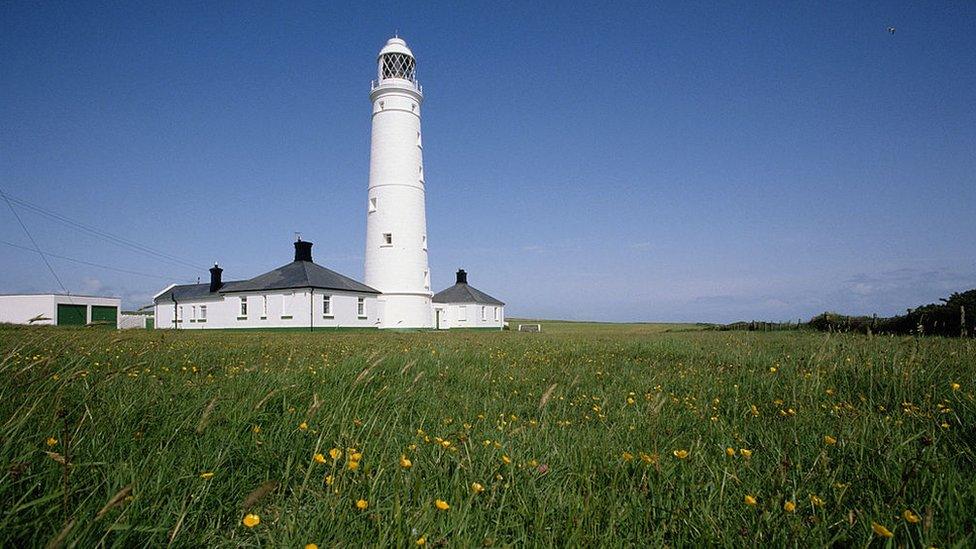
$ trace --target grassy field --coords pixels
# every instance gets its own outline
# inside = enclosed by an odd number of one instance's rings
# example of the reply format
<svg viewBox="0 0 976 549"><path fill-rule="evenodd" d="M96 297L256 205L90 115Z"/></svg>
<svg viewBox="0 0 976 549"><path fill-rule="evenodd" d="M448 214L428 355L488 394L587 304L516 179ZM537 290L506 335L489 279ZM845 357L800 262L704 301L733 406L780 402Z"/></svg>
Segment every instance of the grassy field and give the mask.
<svg viewBox="0 0 976 549"><path fill-rule="evenodd" d="M47 328L0 328L0 546L76 545L277 546L549 546L827 545L972 546L976 541L976 341L933 338L885 338L801 332L770 333L694 331L692 326L566 324L547 326L542 334L507 332L417 333L285 333L117 332Z"/></svg>

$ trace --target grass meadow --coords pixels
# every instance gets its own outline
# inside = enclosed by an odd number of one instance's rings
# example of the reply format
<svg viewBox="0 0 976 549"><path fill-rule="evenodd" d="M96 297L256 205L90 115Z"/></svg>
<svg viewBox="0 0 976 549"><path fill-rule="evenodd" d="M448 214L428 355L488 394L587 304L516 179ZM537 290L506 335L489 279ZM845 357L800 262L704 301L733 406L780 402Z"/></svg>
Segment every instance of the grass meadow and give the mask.
<svg viewBox="0 0 976 549"><path fill-rule="evenodd" d="M944 547L976 545L976 340L876 337L805 332L722 332L695 330L693 326L544 324L545 332L328 333L113 331L0 327L0 546L401 546L806 546L810 545Z"/></svg>

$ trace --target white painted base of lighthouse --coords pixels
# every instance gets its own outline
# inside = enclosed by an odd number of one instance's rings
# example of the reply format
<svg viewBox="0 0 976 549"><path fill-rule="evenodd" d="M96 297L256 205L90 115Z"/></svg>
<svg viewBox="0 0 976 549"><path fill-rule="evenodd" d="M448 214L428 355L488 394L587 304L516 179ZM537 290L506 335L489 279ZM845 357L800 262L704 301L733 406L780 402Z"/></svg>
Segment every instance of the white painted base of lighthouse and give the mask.
<svg viewBox="0 0 976 549"><path fill-rule="evenodd" d="M380 328L404 329L413 328L433 328L433 307L430 295L406 294L396 294L386 293L380 295L378 299L380 308L379 321Z"/></svg>

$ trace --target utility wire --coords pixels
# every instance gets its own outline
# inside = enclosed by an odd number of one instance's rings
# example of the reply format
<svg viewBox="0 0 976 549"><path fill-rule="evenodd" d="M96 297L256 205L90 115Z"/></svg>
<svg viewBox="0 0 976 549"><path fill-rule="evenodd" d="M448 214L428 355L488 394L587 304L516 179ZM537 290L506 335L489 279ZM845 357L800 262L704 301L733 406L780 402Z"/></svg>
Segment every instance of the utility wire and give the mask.
<svg viewBox="0 0 976 549"><path fill-rule="evenodd" d="M129 239L115 235L106 232L70 219L66 217L21 199L4 195L9 205L13 202L34 212L111 242L122 247L137 251L171 263L175 263L192 269L196 272L206 269L175 256L149 247Z"/></svg>
<svg viewBox="0 0 976 549"><path fill-rule="evenodd" d="M0 196L4 199L17 220L33 245L36 251L41 257L53 276L54 277L65 294L71 294L69 292L53 268L45 254L41 250L37 243L13 206L9 197L0 188Z"/></svg>
<svg viewBox="0 0 976 549"><path fill-rule="evenodd" d="M49 253L44 254L48 257L59 259L90 266L118 272L128 274L153 278L164 280L171 280L178 277L166 277L108 266L68 257ZM37 250L24 246L0 240L0 244L27 251L38 254Z"/></svg>

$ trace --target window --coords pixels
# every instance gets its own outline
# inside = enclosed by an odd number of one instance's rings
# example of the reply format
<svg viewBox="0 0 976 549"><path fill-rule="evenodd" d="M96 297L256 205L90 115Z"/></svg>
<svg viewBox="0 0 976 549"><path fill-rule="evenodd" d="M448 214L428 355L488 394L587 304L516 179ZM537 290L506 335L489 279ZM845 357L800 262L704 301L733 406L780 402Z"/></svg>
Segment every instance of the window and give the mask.
<svg viewBox="0 0 976 549"><path fill-rule="evenodd" d="M498 307L494 307L494 321L498 321L499 319L499 309Z"/></svg>
<svg viewBox="0 0 976 549"><path fill-rule="evenodd" d="M422 249L425 251L427 251L427 237L426 235L422 235Z"/></svg>
<svg viewBox="0 0 976 549"><path fill-rule="evenodd" d="M483 306L481 308L481 320L484 321L485 321L487 317L486 312L486 308L487 307Z"/></svg>
<svg viewBox="0 0 976 549"><path fill-rule="evenodd" d="M179 306L179 308L177 318L177 322L181 322L185 317L184 316L183 306Z"/></svg>
<svg viewBox="0 0 976 549"><path fill-rule="evenodd" d="M374 197L369 199L368 210L369 213L375 212L377 209L377 198Z"/></svg>
<svg viewBox="0 0 976 549"><path fill-rule="evenodd" d="M266 318L268 313L268 297L269 296L266 295L262 296L262 318Z"/></svg>
<svg viewBox="0 0 976 549"><path fill-rule="evenodd" d="M391 246L392 244L392 233L383 233L383 245L387 246Z"/></svg>
<svg viewBox="0 0 976 549"><path fill-rule="evenodd" d="M357 314L360 318L365 316L365 298L360 296L357 300Z"/></svg>
<svg viewBox="0 0 976 549"><path fill-rule="evenodd" d="M323 295L322 305L323 315L326 316L332 316L331 305L331 295Z"/></svg>
<svg viewBox="0 0 976 549"><path fill-rule="evenodd" d="M429 270L425 269L424 274L424 285L425 289L430 289L430 275Z"/></svg>
<svg viewBox="0 0 976 549"><path fill-rule="evenodd" d="M190 322L195 322L197 317L196 316L196 306L191 306L191 317Z"/></svg>
<svg viewBox="0 0 976 549"><path fill-rule="evenodd" d="M418 130L417 135L417 146L422 149L422 141L421 134Z"/></svg>
<svg viewBox="0 0 976 549"><path fill-rule="evenodd" d="M207 317L207 306L205 305L201 305L200 308L200 313L199 320L202 321L206 321Z"/></svg>
<svg viewBox="0 0 976 549"><path fill-rule="evenodd" d="M458 320L461 321L466 321L466 306L461 304L458 308Z"/></svg>
<svg viewBox="0 0 976 549"><path fill-rule="evenodd" d="M247 297L241 297L240 300L240 317L246 317L247 315Z"/></svg>

